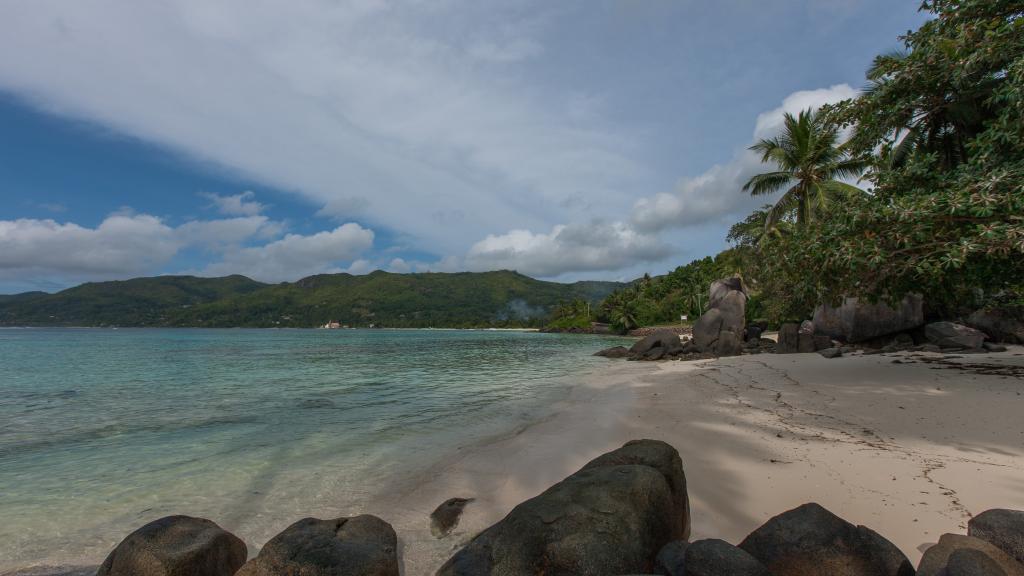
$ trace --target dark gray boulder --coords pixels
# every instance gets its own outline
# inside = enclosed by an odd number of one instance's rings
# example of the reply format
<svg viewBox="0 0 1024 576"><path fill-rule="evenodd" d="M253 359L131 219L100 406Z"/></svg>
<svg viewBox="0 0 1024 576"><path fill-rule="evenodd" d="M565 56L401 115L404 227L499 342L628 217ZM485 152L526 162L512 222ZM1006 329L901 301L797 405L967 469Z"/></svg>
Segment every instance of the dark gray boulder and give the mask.
<svg viewBox="0 0 1024 576"><path fill-rule="evenodd" d="M798 353L812 353L816 351L816 345L814 333L802 332L798 332Z"/></svg>
<svg viewBox="0 0 1024 576"><path fill-rule="evenodd" d="M682 349L682 343L678 334L667 330L663 330L645 337L633 345L629 350L630 355L642 356L651 352L656 349L660 348L663 354L667 354L672 355L680 353Z"/></svg>
<svg viewBox="0 0 1024 576"><path fill-rule="evenodd" d="M739 546L761 562L775 576L817 576L823 574L834 576L914 576L914 568L906 557L894 544L864 526L854 526L815 503L809 503L774 517L748 536Z"/></svg>
<svg viewBox="0 0 1024 576"><path fill-rule="evenodd" d="M718 308L721 301L732 292L741 292L744 296L748 295L747 287L740 277L736 276L717 280L712 282L709 288L709 308Z"/></svg>
<svg viewBox="0 0 1024 576"><path fill-rule="evenodd" d="M437 538L442 538L450 534L457 525L466 506L474 500L473 498L459 498L457 497L448 499L436 508L430 515L431 525L431 534Z"/></svg>
<svg viewBox="0 0 1024 576"><path fill-rule="evenodd" d="M817 333L826 335L831 338L851 343L856 343L891 334L912 330L924 325L923 300L920 295L907 295L895 308L883 302L872 303L853 297L844 299L843 303L836 308L824 303L816 309L813 316L813 322Z"/></svg>
<svg viewBox="0 0 1024 576"><path fill-rule="evenodd" d="M689 543L684 540L676 540L668 543L657 553L655 564L655 569L656 573L666 576L685 576L685 556Z"/></svg>
<svg viewBox="0 0 1024 576"><path fill-rule="evenodd" d="M668 542L687 538L689 531L689 509L682 463L676 450L664 442L649 440L631 441L619 449L596 458L574 474L537 496L518 505L503 519L474 538L437 572L441 576L543 574L547 576L613 576L651 572L658 552Z"/></svg>
<svg viewBox="0 0 1024 576"><path fill-rule="evenodd" d="M1009 576L996 562L983 552L972 549L961 549L953 552L949 557L945 571L945 576Z"/></svg>
<svg viewBox="0 0 1024 576"><path fill-rule="evenodd" d="M716 539L707 539L692 543L687 550L685 560L685 576L773 576L766 567L749 553L722 540Z"/></svg>
<svg viewBox="0 0 1024 576"><path fill-rule="evenodd" d="M723 317L720 310L712 308L702 315L694 325L693 330L693 342L699 351L709 351L713 350L717 343L723 324Z"/></svg>
<svg viewBox="0 0 1024 576"><path fill-rule="evenodd" d="M627 358L630 354L630 350L622 346L617 346L611 348L605 349L595 353L594 356L610 358Z"/></svg>
<svg viewBox="0 0 1024 576"><path fill-rule="evenodd" d="M721 355L738 355L742 353L742 338L746 322L746 303L748 298L745 286L739 277L720 279L712 283L709 290L709 310L702 315L695 324L693 330L693 340L699 352ZM718 343L724 331L732 334L726 342ZM738 351L733 342L733 338L741 341Z"/></svg>
<svg viewBox="0 0 1024 576"><path fill-rule="evenodd" d="M971 519L968 523L968 535L985 541L997 547L1020 563L1024 564L1024 511L1004 509L992 509L981 513Z"/></svg>
<svg viewBox="0 0 1024 576"><path fill-rule="evenodd" d="M245 562L248 553L245 543L210 520L185 516L168 516L146 524L126 537L107 557L97 572L97 576L232 576Z"/></svg>
<svg viewBox="0 0 1024 576"><path fill-rule="evenodd" d="M745 339L749 342L758 342L760 339L763 331L761 327L757 325L752 324L747 326L745 334Z"/></svg>
<svg viewBox="0 0 1024 576"><path fill-rule="evenodd" d="M939 542L926 550L923 555L917 571L917 576L945 576L947 567L950 559L954 553L960 550L974 550L982 553L989 558L1005 572L1007 576L1024 576L1024 566L995 546L983 540L974 537L954 534L945 534L940 537Z"/></svg>
<svg viewBox="0 0 1024 576"><path fill-rule="evenodd" d="M784 354L795 353L799 352L800 335L799 334L799 325L794 323L786 323L781 326L779 331L777 344L775 349L776 353Z"/></svg>
<svg viewBox="0 0 1024 576"><path fill-rule="evenodd" d="M735 333L729 330L722 330L719 334L718 340L715 346L715 354L720 357L738 356L743 354L744 344L741 338Z"/></svg>
<svg viewBox="0 0 1024 576"><path fill-rule="evenodd" d="M1005 352L1009 349L1003 345L990 342L983 342L983 349L988 352Z"/></svg>
<svg viewBox="0 0 1024 576"><path fill-rule="evenodd" d="M951 322L935 322L925 326L925 335L928 341L943 348L954 348L981 349L987 335L981 331L959 324Z"/></svg>
<svg viewBox="0 0 1024 576"><path fill-rule="evenodd" d="M372 515L361 515L356 517L327 520L308 518L296 522L270 540L262 549L257 557L247 563L237 572L237 576L399 576L396 533L388 523Z"/></svg>
<svg viewBox="0 0 1024 576"><path fill-rule="evenodd" d="M996 309L976 310L965 319L965 324L971 327L982 331L998 342L1024 344L1024 320L1021 316L1022 312L1016 311Z"/></svg>
<svg viewBox="0 0 1024 576"><path fill-rule="evenodd" d="M824 357L830 359L836 358L842 356L842 349L837 347L831 347L833 348L828 348L818 351L819 354Z"/></svg>

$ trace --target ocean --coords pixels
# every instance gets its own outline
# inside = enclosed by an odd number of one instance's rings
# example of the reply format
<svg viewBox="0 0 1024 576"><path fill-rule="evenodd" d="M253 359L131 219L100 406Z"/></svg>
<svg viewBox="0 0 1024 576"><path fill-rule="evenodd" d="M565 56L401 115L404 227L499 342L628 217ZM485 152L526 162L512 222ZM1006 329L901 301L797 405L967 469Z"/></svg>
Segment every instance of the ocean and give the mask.
<svg viewBox="0 0 1024 576"><path fill-rule="evenodd" d="M620 338L505 331L397 330L0 329L0 561L0 572L37 565L86 565L99 563L115 543L143 523L172 513L208 517L245 539L251 548L296 519L358 508L458 449L513 430L541 417L586 371L598 369L603 359L590 357L599 348L623 343Z"/></svg>

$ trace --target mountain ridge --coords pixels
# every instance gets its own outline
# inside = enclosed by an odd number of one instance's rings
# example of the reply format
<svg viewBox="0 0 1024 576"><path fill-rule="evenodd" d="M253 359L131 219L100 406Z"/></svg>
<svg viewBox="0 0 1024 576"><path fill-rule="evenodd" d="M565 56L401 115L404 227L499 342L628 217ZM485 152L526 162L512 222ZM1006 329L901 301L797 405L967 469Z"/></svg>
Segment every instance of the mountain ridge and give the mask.
<svg viewBox="0 0 1024 576"><path fill-rule="evenodd" d="M358 276L345 273L312 275L293 282L264 283L239 275L211 278L188 276L156 276L104 282L88 282L53 294L37 292L0 296L0 326L247 327L312 327L335 321L352 326L405 327L529 327L542 326L557 304L579 299L595 303L627 283L594 281L561 283L539 280L508 270L488 272L426 273L399 274L380 271Z"/></svg>

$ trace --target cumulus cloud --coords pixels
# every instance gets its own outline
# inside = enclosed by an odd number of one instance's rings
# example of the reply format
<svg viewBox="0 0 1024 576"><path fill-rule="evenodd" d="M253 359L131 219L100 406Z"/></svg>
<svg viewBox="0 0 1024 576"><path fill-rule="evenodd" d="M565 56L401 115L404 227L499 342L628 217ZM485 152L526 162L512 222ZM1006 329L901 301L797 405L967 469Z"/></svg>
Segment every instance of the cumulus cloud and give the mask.
<svg viewBox="0 0 1024 576"><path fill-rule="evenodd" d="M289 234L280 239L261 246L243 248L225 253L222 261L208 266L203 272L207 275L217 276L240 273L258 280L271 282L295 280L312 274L343 271L341 264L352 260L373 246L374 232L355 223L347 223L332 230L309 235Z"/></svg>
<svg viewBox="0 0 1024 576"><path fill-rule="evenodd" d="M622 210L631 202L621 191L648 187L649 171L634 160L637 136L596 116L570 118L556 102L565 101L565 92L530 81L523 67L544 51L544 14L559 11L545 2L536 5L332 0L277 2L171 0L155 3L106 0L4 2L0 19L0 88L51 112L93 122L226 168L247 178L292 191L324 209L320 214L350 220L356 210L361 222L404 231L436 253L455 253L485 234L510 226L543 229L570 217L561 200L583 189L595 205ZM217 199L225 216L259 215L259 204L244 194ZM473 214L457 228L441 228L424 215L440 212Z"/></svg>
<svg viewBox="0 0 1024 576"><path fill-rule="evenodd" d="M190 221L174 227L156 216L134 213L126 209L109 216L94 228L46 219L0 220L0 279L61 285L88 280L116 279L159 273L176 256L188 248L197 247L213 253L218 260L199 273L207 275L242 274L268 281L291 280L313 273L338 271L340 263L350 261L373 245L374 232L357 224L348 223L331 230L309 235L288 234L278 239L284 229L282 224L262 216ZM248 245L254 242L266 242L257 246Z"/></svg>
<svg viewBox="0 0 1024 576"><path fill-rule="evenodd" d="M464 259L464 266L471 270L513 269L528 275L540 277L556 277L569 272L601 271L622 269L643 262L656 262L669 256L673 250L654 236L643 234L620 222L609 223L596 221L588 224L557 225L548 233L536 233L526 230L514 230L502 235L490 235L473 245Z"/></svg>
<svg viewBox="0 0 1024 576"><path fill-rule="evenodd" d="M762 164L759 157L745 148L735 154L730 162L714 166L699 176L681 179L671 193L661 193L638 200L634 206L631 218L631 224L644 233L652 233L671 228L681 228L715 222L728 222L746 214L770 199L765 197L753 198L741 189L751 177L770 168ZM758 116L749 145L761 139L775 135L781 127L785 113L793 113L854 97L858 92L849 85L841 84L829 88L796 92L785 98L780 106Z"/></svg>
<svg viewBox="0 0 1024 576"><path fill-rule="evenodd" d="M212 193L204 193L201 195L210 200L215 208L222 214L232 216L256 216L265 210L266 206L259 202L255 201L255 193L251 191L246 191L239 194L224 196Z"/></svg>
<svg viewBox="0 0 1024 576"><path fill-rule="evenodd" d="M16 278L20 275L44 273L57 273L87 276L113 276L151 271L168 261L181 247L180 239L174 230L156 217L148 215L115 214L107 218L95 228L83 227L73 223L59 223L53 220L22 219L0 222L0 275L7 278Z"/></svg>

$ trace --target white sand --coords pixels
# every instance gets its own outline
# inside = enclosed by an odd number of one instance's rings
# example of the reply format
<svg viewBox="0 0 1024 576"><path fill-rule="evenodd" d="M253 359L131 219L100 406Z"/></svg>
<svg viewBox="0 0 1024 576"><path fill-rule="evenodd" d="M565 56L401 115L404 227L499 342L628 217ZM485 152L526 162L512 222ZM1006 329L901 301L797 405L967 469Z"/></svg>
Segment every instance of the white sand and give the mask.
<svg viewBox="0 0 1024 576"><path fill-rule="evenodd" d="M896 543L916 565L922 550L945 532L964 532L969 517L991 507L1024 508L1024 380L1019 376L984 375L921 360L942 358L936 354L847 357L830 361L815 354L750 356L712 361L651 363L609 361L606 371L588 377L551 416L513 435L463 450L420 477L412 478L375 512L393 523L400 536L406 575L432 574L458 544L504 516L514 506L570 474L592 458L637 437L666 440L681 452L688 481L693 520L692 539L719 537L736 544L769 517L813 500L852 522L869 526ZM436 505L451 497L474 497L454 535L439 541L430 536L428 515ZM1024 347L1012 347L1008 353L965 356L948 362L1024 366Z"/></svg>

